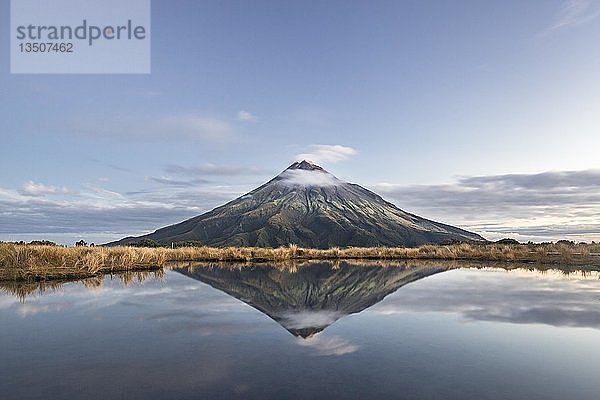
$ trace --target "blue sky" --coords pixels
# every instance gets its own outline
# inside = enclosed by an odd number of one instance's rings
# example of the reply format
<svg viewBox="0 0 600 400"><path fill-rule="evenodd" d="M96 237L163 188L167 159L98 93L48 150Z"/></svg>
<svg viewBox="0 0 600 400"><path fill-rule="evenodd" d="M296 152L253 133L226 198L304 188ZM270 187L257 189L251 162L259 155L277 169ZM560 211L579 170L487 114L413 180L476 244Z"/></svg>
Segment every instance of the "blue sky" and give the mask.
<svg viewBox="0 0 600 400"><path fill-rule="evenodd" d="M149 231L209 210L248 191L284 169L302 153L338 176L376 191L405 210L473 230L491 238L600 240L600 40L600 3L593 1L305 1L152 1L152 73L147 75L10 75L9 70L9 0L0 0L0 72L0 239L31 239L47 237L67 244L78 238L100 242Z"/></svg>

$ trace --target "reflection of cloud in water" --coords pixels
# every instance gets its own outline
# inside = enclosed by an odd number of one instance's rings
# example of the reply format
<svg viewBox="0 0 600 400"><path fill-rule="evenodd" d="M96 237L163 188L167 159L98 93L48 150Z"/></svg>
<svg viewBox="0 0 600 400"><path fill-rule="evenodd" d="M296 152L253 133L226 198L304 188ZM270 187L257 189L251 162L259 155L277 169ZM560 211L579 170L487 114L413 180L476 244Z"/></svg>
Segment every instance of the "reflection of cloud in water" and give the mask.
<svg viewBox="0 0 600 400"><path fill-rule="evenodd" d="M297 312L291 309L290 311L282 313L280 322L288 328L294 329L298 329L320 327L324 327L328 326L343 316L344 314L339 312L326 310L318 311L311 311L309 310Z"/></svg>
<svg viewBox="0 0 600 400"><path fill-rule="evenodd" d="M11 296L0 296L0 310L9 309L13 307L18 301L18 300Z"/></svg>
<svg viewBox="0 0 600 400"><path fill-rule="evenodd" d="M523 324L543 324L557 326L586 327L600 329L600 282L595 274L585 276L574 274L562 277L557 273L541 274L536 271L521 270L517 271L491 270L456 270L432 277L403 289L372 308L372 312L383 314L392 314L410 312L434 312L457 313L470 320L493 321Z"/></svg>
<svg viewBox="0 0 600 400"><path fill-rule="evenodd" d="M206 320L197 320L175 321L171 321L167 324L162 324L159 329L163 332L168 334L193 333L200 336L225 335L247 334L257 332L261 327L260 323L226 322L221 322L208 319Z"/></svg>
<svg viewBox="0 0 600 400"><path fill-rule="evenodd" d="M114 310L127 313L132 318L147 324L151 327L165 334L182 333L189 332L200 336L239 334L258 330L259 323L236 321L228 321L224 313L246 312L250 307L224 294L210 290L201 290L207 286L203 284L190 284L187 278L183 278L178 274L173 274L168 283L151 279L143 283L135 283L125 286L120 281L114 280L107 276L103 279L104 285L90 288L82 282L66 283L57 290L29 296L23 299L10 295L0 295L0 310L10 310L22 318L34 318L40 315L61 312L70 316L94 319L114 319Z"/></svg>
<svg viewBox="0 0 600 400"><path fill-rule="evenodd" d="M49 312L54 311L60 311L64 309L67 309L71 306L67 303L57 303L43 304L36 302L31 302L27 303L16 304L16 311L21 317L25 317L35 315L39 313Z"/></svg>
<svg viewBox="0 0 600 400"><path fill-rule="evenodd" d="M323 334L316 334L308 338L297 338L296 343L302 346L310 347L316 350L318 355L329 356L339 356L356 352L359 348L359 346L339 336L323 336Z"/></svg>

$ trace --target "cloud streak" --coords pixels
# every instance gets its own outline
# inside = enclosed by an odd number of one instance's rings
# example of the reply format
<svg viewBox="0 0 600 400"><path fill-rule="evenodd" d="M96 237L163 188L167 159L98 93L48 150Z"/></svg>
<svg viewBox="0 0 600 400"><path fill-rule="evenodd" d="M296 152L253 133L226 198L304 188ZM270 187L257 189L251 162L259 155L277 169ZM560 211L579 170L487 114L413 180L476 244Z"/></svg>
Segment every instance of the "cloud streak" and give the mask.
<svg viewBox="0 0 600 400"><path fill-rule="evenodd" d="M310 152L306 153L297 154L295 158L298 161L307 160L316 163L336 163L350 158L358 153L354 148L341 145L331 145L315 144L310 146L311 148Z"/></svg>
<svg viewBox="0 0 600 400"><path fill-rule="evenodd" d="M22 193L27 196L37 197L41 197L50 194L65 194L70 193L68 189L64 187L58 187L50 185L45 185L40 183L36 183L32 181L28 181L23 184Z"/></svg>
<svg viewBox="0 0 600 400"><path fill-rule="evenodd" d="M554 30L570 26L583 24L594 19L600 15L600 9L597 2L589 0L567 0L562 3L558 17L552 27Z"/></svg>
<svg viewBox="0 0 600 400"><path fill-rule="evenodd" d="M215 184L213 180L204 178L204 176L217 177L227 177L256 174L261 172L260 168L231 165L219 165L208 163L202 165L189 167L172 164L167 166L164 170L169 175L163 176L154 176L146 177L146 180L166 186L186 188L190 188L204 185ZM170 175L178 176L175 178Z"/></svg>
<svg viewBox="0 0 600 400"><path fill-rule="evenodd" d="M58 123L48 129L59 129L60 131L82 136L123 140L150 141L170 141L182 139L201 140L211 142L218 142L229 141L236 138L235 130L232 124L225 119L199 113L179 113L173 114L150 116L131 115L91 116L82 117L64 124Z"/></svg>
<svg viewBox="0 0 600 400"><path fill-rule="evenodd" d="M549 172L534 174L516 174L487 176L463 177L452 183L437 185L414 185L410 186L388 183L381 183L370 186L372 189L388 198L400 207L431 218L466 227L475 231L487 233L489 238L498 238L515 234L522 240L552 240L573 237L582 239L593 240L600 231L600 170L579 171Z"/></svg>
<svg viewBox="0 0 600 400"><path fill-rule="evenodd" d="M18 190L0 188L0 235L6 238L15 235L21 238L25 235L52 234L81 233L115 233L114 239L131 234L146 233L160 227L175 223L207 211L248 191L246 186L204 184L197 187L188 187L186 182L173 182L160 182L169 189L160 188L128 193L120 193L95 186L87 186L77 192L61 193L33 196L22 193ZM38 184L44 187L49 185Z"/></svg>
<svg viewBox="0 0 600 400"><path fill-rule="evenodd" d="M600 6L597 1L591 0L564 0L561 4L556 16L554 20L550 26L542 32L540 36L546 36L554 32L582 25L592 21L600 16Z"/></svg>
<svg viewBox="0 0 600 400"><path fill-rule="evenodd" d="M168 173L184 175L212 175L223 176L246 175L250 175L263 172L259 168L251 166L225 165L218 165L210 163L189 167L172 164L167 166L164 170Z"/></svg>
<svg viewBox="0 0 600 400"><path fill-rule="evenodd" d="M168 186L185 187L192 187L200 185L205 184L211 183L211 181L203 179L181 180L174 179L167 177L161 176L163 177L148 177L147 180L153 182Z"/></svg>

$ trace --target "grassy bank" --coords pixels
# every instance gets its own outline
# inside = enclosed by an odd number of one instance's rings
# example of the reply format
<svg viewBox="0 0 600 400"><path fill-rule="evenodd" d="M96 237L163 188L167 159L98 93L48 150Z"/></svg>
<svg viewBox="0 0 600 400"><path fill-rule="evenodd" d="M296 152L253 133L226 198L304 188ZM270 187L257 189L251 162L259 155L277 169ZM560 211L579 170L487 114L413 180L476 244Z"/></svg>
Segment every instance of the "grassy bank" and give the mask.
<svg viewBox="0 0 600 400"><path fill-rule="evenodd" d="M270 261L303 260L369 259L374 260L408 260L413 259L491 261L571 265L600 265L600 244L571 244L567 243L522 245L493 243L483 244L464 243L449 245L426 245L414 248L334 248L325 250L300 248L294 245L275 249L259 248L220 248L198 247L165 248L119 247L70 247L0 243L0 281L27 281L82 278L92 277L110 273L159 269L171 263L205 261L261 262Z"/></svg>

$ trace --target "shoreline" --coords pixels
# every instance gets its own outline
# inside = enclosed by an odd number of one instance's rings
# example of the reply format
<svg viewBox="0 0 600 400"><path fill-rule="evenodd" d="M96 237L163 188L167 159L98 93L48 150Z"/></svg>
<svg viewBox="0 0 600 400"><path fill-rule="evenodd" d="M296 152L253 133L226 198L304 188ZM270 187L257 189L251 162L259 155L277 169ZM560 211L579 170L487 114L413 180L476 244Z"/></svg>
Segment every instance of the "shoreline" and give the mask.
<svg viewBox="0 0 600 400"><path fill-rule="evenodd" d="M0 282L29 282L87 278L116 273L159 270L172 264L201 262L260 263L358 260L371 261L436 261L495 262L553 266L558 265L583 268L600 267L600 244L575 244L555 243L537 244L461 243L446 245L425 245L417 247L396 247L305 249L293 245L273 249L266 248L233 247L223 248L201 247L181 247L173 249L162 247L147 248L122 246L116 247L65 247L61 246L0 243Z"/></svg>

